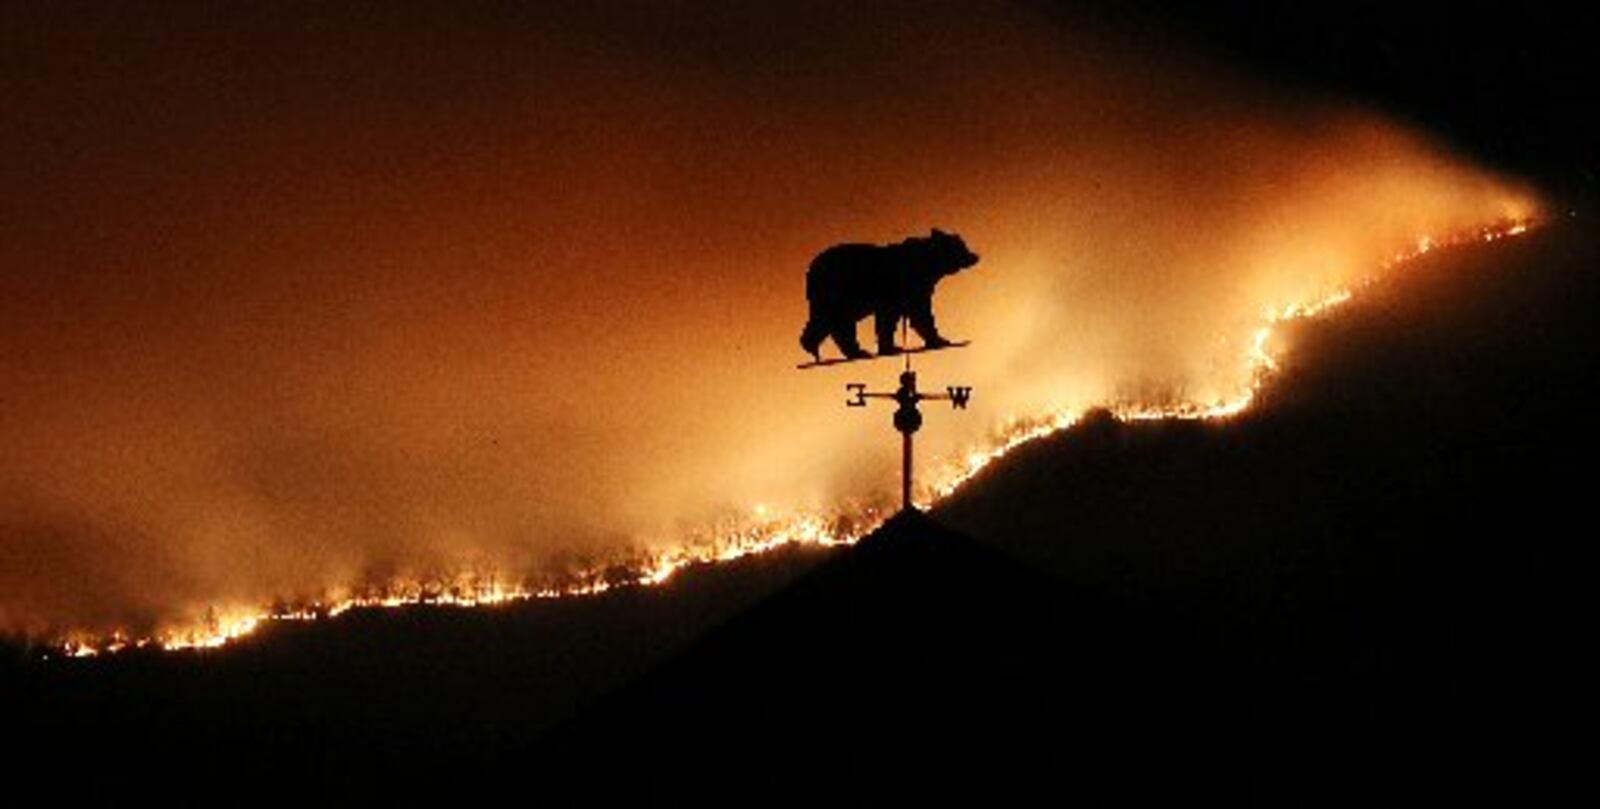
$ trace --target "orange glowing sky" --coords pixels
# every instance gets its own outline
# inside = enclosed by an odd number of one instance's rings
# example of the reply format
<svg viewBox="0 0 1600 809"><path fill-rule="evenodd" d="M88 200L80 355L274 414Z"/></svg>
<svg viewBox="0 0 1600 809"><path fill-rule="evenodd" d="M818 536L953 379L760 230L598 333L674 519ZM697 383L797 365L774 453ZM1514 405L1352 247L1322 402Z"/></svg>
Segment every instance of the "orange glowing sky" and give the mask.
<svg viewBox="0 0 1600 809"><path fill-rule="evenodd" d="M892 384L892 367L796 373L806 262L835 241L893 241L937 226L961 233L984 262L945 283L935 304L943 331L976 345L922 361L928 383L970 383L978 393L966 414L930 413L920 452L939 458L980 444L1005 420L1118 401L1215 403L1250 385L1250 341L1264 310L1322 297L1366 275L1418 239L1533 214L1532 193L1354 105L1296 95L1186 56L1153 52L1011 6L833 3L672 7L608 1L513 9L473 4L380 14L315 7L171 9L159 13L14 11L0 31L11 80L0 121L0 222L0 632L150 627L214 605L312 597L331 588L441 571L546 572L748 518L755 503L782 514L891 490L896 466L885 413L843 410L844 381Z"/></svg>

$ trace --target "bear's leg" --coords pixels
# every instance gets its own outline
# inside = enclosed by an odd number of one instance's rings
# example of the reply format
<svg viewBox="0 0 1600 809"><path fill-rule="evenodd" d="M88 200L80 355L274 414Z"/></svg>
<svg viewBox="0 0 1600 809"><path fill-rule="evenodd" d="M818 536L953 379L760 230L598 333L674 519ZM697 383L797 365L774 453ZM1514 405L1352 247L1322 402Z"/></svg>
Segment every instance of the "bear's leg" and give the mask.
<svg viewBox="0 0 1600 809"><path fill-rule="evenodd" d="M842 324L836 323L830 331L830 335L845 357L852 359L860 359L873 356L861 348L857 340L855 323L851 321Z"/></svg>
<svg viewBox="0 0 1600 809"><path fill-rule="evenodd" d="M875 314L874 324L879 356L885 356L899 354L901 349L897 344L895 333L899 325L901 318L897 312L881 311Z"/></svg>
<svg viewBox="0 0 1600 809"><path fill-rule="evenodd" d="M812 355L814 359L820 360L820 347L823 341L828 335L828 330L819 319L808 319L800 337L800 343L803 349Z"/></svg>
<svg viewBox="0 0 1600 809"><path fill-rule="evenodd" d="M909 315L910 326L923 340L925 346L929 348L936 348L949 345L951 341L943 337L937 329L931 307L931 290L929 297L919 302L911 308Z"/></svg>

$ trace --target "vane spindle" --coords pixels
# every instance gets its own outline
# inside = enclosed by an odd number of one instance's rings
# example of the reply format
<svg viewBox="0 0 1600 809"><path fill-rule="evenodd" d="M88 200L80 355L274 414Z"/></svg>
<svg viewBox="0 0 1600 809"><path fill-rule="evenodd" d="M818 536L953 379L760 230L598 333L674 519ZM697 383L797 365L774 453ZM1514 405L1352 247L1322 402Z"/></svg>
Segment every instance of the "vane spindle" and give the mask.
<svg viewBox="0 0 1600 809"><path fill-rule="evenodd" d="M923 424L923 417L918 406L923 400L949 400L954 409L965 409L971 394L971 386L950 386L944 394L927 394L917 390L917 373L908 367L900 376L900 386L893 392L867 392L865 383L850 383L845 386L853 398L847 399L846 405L852 407L865 407L868 399L877 398L894 400L898 405L893 417L894 428L902 434L902 510L910 510L914 508L912 497L914 475L913 464L913 435Z"/></svg>

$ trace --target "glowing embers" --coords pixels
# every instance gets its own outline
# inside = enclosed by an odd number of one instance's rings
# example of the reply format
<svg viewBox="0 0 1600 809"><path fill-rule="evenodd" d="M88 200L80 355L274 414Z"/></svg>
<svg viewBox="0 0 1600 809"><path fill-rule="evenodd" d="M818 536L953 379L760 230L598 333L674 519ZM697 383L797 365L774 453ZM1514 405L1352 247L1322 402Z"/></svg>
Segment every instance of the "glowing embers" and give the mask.
<svg viewBox="0 0 1600 809"><path fill-rule="evenodd" d="M56 644L59 655L76 658L113 654L131 649L156 648L169 651L215 649L249 635L270 623L311 621L335 617L357 609L390 609L418 606L474 608L545 599L595 596L618 588L659 585L686 567L730 561L792 545L830 546L853 543L877 526L884 516L869 507L853 517L826 519L813 515L798 515L722 535L712 540L611 561L541 585L508 583L492 578L462 577L447 583L438 581L399 581L356 594L333 596L297 606L208 612L196 625L170 628L147 637L133 638L119 631L103 637L73 635Z"/></svg>

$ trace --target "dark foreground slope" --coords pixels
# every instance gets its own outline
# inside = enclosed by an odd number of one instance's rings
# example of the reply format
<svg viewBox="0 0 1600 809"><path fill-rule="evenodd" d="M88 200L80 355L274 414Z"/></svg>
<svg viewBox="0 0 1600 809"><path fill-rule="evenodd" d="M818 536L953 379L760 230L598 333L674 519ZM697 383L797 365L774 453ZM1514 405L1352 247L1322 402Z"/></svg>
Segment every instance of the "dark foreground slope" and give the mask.
<svg viewBox="0 0 1600 809"><path fill-rule="evenodd" d="M1584 410L1600 373L1595 240L1571 227L1513 242L1438 254L1339 316L1296 329L1293 366L1251 415L1229 423L1119 424L1103 416L1019 452L935 513L983 543L917 518L898 521L848 557L832 561L537 747L520 764L567 798L875 803L939 798L1187 803L1202 799L1290 805L1449 803L1562 796L1582 759L1591 698L1584 650L1594 599L1587 585L1596 441Z"/></svg>
<svg viewBox="0 0 1600 809"><path fill-rule="evenodd" d="M776 802L834 805L882 795L905 799L1027 797L1041 772L1077 770L1103 790L1123 773L1119 762L1105 762L1106 742L1127 743L1128 716L1148 710L1138 683L1122 681L1105 660L1137 654L1150 633L1111 634L1091 602L1060 591L1051 580L982 544L939 526L921 513L904 512L855 548L740 616L662 668L532 750L527 763L564 798Z"/></svg>

